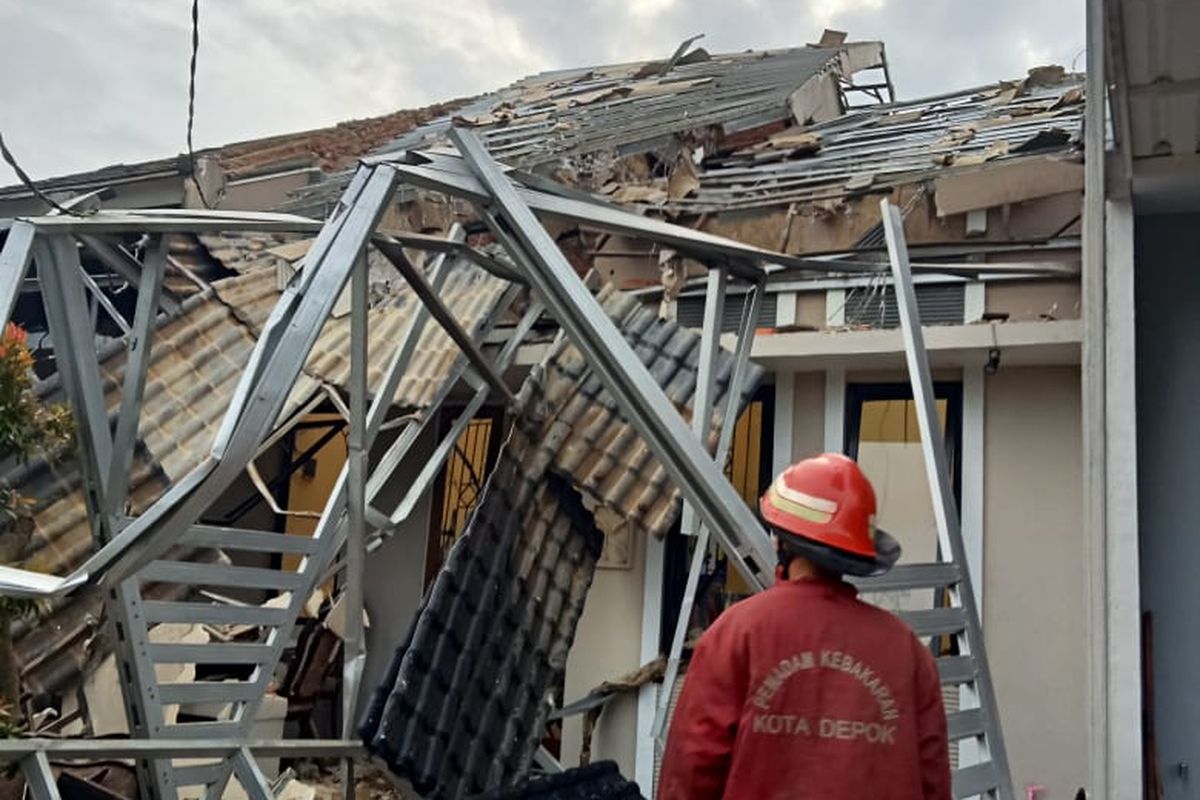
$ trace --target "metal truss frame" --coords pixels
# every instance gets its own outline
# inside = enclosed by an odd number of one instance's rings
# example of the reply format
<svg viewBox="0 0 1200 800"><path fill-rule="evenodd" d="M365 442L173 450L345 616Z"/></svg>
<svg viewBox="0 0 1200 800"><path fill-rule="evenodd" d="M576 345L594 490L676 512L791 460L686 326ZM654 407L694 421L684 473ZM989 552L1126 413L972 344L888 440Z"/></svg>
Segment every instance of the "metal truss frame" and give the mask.
<svg viewBox="0 0 1200 800"><path fill-rule="evenodd" d="M349 606L343 677L343 736L351 738L365 655L361 615L365 555L401 524L446 460L461 430L489 398L508 405L514 398L503 378L525 336L542 313L551 315L681 490L686 504L686 529L696 534L698 559L711 535L752 587L763 588L773 580L774 551L759 522L724 476L723 462L733 434L735 390L731 389L715 457L704 445L711 419L721 312L727 281L744 280L753 286L740 326L733 387L742 383L768 270L782 267L817 272L810 263L548 189L523 185L489 156L473 133L452 130L457 152L402 153L363 161L330 218L323 224L287 214L180 210L97 210L83 217L54 215L14 220L0 258L0 308L8 319L31 262L36 262L63 388L77 426L80 463L96 550L78 569L61 577L0 566L0 593L28 597L56 596L90 583L102 587L133 739L107 750L135 757L146 800L174 797L179 786L204 785L208 798L218 798L233 775L254 800L269 794L251 753L288 744L249 741L255 714L305 601L341 551ZM309 253L264 325L206 458L137 516L127 516L128 484L156 318L177 312L179 303L162 291L167 233L235 230L318 233ZM281 423L280 414L322 328L347 285L351 301L348 458L310 539L200 524L203 513L249 465ZM694 425L685 422L544 228L542 218L568 220L586 228L635 236L694 259L710 268ZM116 415L106 405L86 304L82 246L138 284L137 308L126 336L128 365ZM380 233L376 227L401 181L471 202L505 252L508 263L469 247L458 230L448 238ZM375 396L367 396L367 349L369 330L366 245L382 252L423 303L398 341ZM428 407L402 420L403 428L375 465L369 457L424 328L432 318L462 351ZM439 297L450 259L471 261L514 283L478 330L466 331ZM150 600L141 590L149 582L195 586L236 585L291 592L282 609ZM150 628L161 622L257 625L263 633L257 642L190 644L156 641ZM295 554L302 559L294 572L175 560L178 546ZM474 393L431 459L415 464L411 448L456 385L465 382ZM0 758L20 759L38 800L55 797L45 755L89 750L30 739L10 753L0 746ZM233 682L162 681L157 671L163 664L247 664L250 678ZM489 358L482 340L526 286L532 295L528 309L499 354ZM218 722L173 723L167 708L189 702L225 703L226 713ZM416 473L409 492L393 511L376 508L381 489L393 475ZM155 243L138 262L113 237L147 233ZM173 763L201 752L217 760L200 766ZM411 263L405 249L427 251L424 270ZM670 663L677 670L683 637L677 629ZM819 273L840 272L837 263L822 263Z"/></svg>

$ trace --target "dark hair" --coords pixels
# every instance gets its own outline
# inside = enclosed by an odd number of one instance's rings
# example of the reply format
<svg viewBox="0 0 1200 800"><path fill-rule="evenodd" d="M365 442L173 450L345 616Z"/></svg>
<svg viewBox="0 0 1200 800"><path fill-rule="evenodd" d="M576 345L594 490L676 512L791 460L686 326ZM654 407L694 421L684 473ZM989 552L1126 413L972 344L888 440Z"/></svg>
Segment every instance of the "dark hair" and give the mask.
<svg viewBox="0 0 1200 800"><path fill-rule="evenodd" d="M866 558L831 547L776 527L771 527L778 543L776 547L778 562L786 573L791 561L797 557L806 558L822 571L838 576L846 574L867 574L875 568L873 559ZM867 572L861 572L865 568Z"/></svg>

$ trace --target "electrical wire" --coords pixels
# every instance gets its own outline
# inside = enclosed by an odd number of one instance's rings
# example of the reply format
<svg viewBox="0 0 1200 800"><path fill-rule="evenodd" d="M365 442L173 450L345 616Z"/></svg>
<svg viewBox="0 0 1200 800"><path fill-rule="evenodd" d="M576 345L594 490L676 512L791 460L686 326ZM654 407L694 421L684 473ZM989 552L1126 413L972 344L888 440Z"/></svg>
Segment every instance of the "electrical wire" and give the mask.
<svg viewBox="0 0 1200 800"><path fill-rule="evenodd" d="M200 43L199 34L199 0L193 0L191 16L192 26L192 39L189 75L187 130L186 136L188 153L191 170L191 179L206 210L212 207L197 176L195 154L193 144L193 132L195 112L196 77L198 53Z"/></svg>
<svg viewBox="0 0 1200 800"><path fill-rule="evenodd" d="M205 208L212 207L196 174L196 161L193 143L193 133L195 113L195 93L197 62L199 46L199 0L193 0L191 17L192 23L192 40L189 76L187 131L187 147L193 183ZM37 199L59 213L74 216L86 216L79 210L70 208L59 203L42 191L20 165L5 143L2 133L0 133L0 156L8 164L24 187L30 191Z"/></svg>
<svg viewBox="0 0 1200 800"><path fill-rule="evenodd" d="M60 213L75 216L84 216L79 210L69 208L57 202L39 189L22 167L18 163L4 141L2 133L0 136L0 155L3 159L12 169L22 184L38 199Z"/></svg>

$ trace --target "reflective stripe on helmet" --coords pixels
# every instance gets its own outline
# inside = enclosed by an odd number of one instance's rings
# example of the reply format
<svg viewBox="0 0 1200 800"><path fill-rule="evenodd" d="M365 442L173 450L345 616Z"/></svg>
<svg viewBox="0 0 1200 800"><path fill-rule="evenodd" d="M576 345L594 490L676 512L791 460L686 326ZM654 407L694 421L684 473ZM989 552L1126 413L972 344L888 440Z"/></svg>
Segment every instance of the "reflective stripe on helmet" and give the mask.
<svg viewBox="0 0 1200 800"><path fill-rule="evenodd" d="M782 498L793 503L798 504L818 512L832 515L838 511L838 502L814 496L787 486L782 473L773 484L772 489Z"/></svg>
<svg viewBox="0 0 1200 800"><path fill-rule="evenodd" d="M824 524L828 524L834 515L830 512L825 512L786 498L779 492L777 486L772 486L768 493L768 502L781 512L809 521Z"/></svg>

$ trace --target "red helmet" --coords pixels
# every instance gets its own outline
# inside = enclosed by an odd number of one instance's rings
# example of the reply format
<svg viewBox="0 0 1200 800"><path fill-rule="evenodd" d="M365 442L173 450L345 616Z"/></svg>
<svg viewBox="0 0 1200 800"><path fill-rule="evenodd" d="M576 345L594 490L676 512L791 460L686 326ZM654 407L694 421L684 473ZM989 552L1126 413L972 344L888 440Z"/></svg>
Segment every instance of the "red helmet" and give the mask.
<svg viewBox="0 0 1200 800"><path fill-rule="evenodd" d="M838 571L860 574L873 574L890 568L899 557L899 544L886 533L875 528L876 500L872 486L855 461L839 453L827 453L795 463L779 475L759 502L763 518L781 533L793 535L815 546L819 554L831 549L834 556L845 555L849 559L836 559Z"/></svg>

